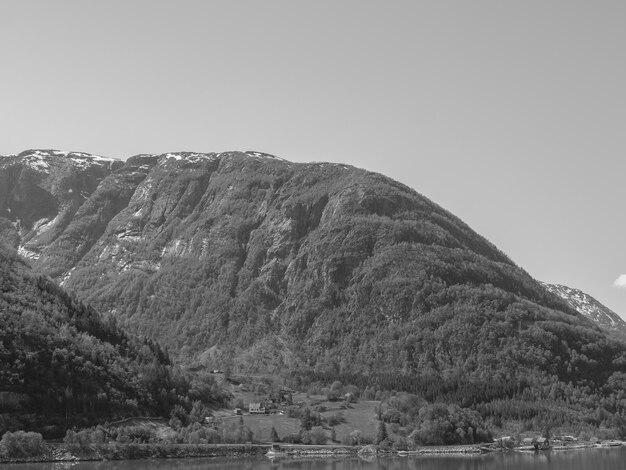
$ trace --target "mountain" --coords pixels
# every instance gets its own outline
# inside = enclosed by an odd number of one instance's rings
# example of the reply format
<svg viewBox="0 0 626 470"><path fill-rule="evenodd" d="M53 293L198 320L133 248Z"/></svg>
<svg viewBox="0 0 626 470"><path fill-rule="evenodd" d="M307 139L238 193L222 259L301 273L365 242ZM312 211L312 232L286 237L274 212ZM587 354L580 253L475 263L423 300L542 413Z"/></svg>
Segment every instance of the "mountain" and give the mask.
<svg viewBox="0 0 626 470"><path fill-rule="evenodd" d="M0 435L8 430L35 429L50 437L62 437L66 428L80 424L92 424L117 417L140 414L169 416L170 411L177 403L189 407L192 398L209 400L219 395L190 396L190 381L173 369L166 353L154 342L127 334L118 326L113 318L102 318L93 310L66 293L47 277L33 273L16 252L0 244Z"/></svg>
<svg viewBox="0 0 626 470"><path fill-rule="evenodd" d="M626 322L616 313L599 302L594 298L578 289L568 287L563 285L543 283L541 284L549 291L557 295L566 301L568 305L580 313L591 319L606 331L613 333L622 339L626 339Z"/></svg>
<svg viewBox="0 0 626 470"><path fill-rule="evenodd" d="M497 400L522 400L530 408L528 419L538 416L575 420L550 404L576 395L582 409L594 414L598 402L610 413L623 411L616 395L626 382L626 349L594 324L515 265L506 255L452 214L410 188L384 176L346 165L326 163L293 163L261 152L183 153L132 156L125 162L108 161L86 155L51 151L30 151L0 159L0 223L3 238L28 257L33 269L51 276L85 303L114 316L123 327L161 342L179 362L231 368L238 372L283 374L300 384L337 380L382 390L403 390L428 394L429 398L475 406ZM521 406L498 404L484 413L522 415Z"/></svg>

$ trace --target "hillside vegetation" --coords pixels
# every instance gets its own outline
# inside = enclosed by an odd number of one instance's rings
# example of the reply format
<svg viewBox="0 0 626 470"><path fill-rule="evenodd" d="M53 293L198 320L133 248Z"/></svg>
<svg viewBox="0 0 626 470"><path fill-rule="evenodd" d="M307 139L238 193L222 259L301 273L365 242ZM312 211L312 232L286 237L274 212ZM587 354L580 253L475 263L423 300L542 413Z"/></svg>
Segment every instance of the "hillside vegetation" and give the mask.
<svg viewBox="0 0 626 470"><path fill-rule="evenodd" d="M42 172L28 167L16 157L8 166L16 175L2 192L0 211L7 236L21 252L30 254L32 266L56 278L82 301L114 316L122 326L163 343L179 361L247 373L266 372L282 376L296 387L339 381L365 389L394 390L417 394L433 402L462 404L492 418L605 423L621 418L625 408L626 348L546 289L462 221L408 187L383 176L344 165L328 164L296 164L253 151L216 154L183 153L137 156L114 168L90 193L62 227L52 218L43 226L25 222L21 214L30 213L19 181L31 181ZM38 185L51 202L62 200L54 190Z"/></svg>
<svg viewBox="0 0 626 470"><path fill-rule="evenodd" d="M167 355L156 343L125 333L110 316L104 320L93 310L70 296L46 277L33 274L14 252L0 246L0 436L7 430L36 429L48 436L64 436L67 426L91 424L121 416L145 414L167 416L176 405L190 408L195 399L215 404L223 398L211 381L191 380L181 371L173 368Z"/></svg>

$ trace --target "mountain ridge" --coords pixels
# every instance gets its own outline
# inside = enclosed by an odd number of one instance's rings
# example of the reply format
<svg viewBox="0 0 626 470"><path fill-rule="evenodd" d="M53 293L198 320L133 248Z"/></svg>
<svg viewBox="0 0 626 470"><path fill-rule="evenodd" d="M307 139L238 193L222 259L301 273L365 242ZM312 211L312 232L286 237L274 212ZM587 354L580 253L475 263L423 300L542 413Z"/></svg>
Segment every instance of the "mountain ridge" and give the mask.
<svg viewBox="0 0 626 470"><path fill-rule="evenodd" d="M617 335L621 340L626 340L626 321L619 315L588 294L579 289L573 288L559 284L551 284L543 282L541 284L548 290L562 298L574 309L592 320L602 328Z"/></svg>
<svg viewBox="0 0 626 470"><path fill-rule="evenodd" d="M472 363L472 374L477 376L526 374L515 349L539 340L542 349L555 346L535 336L546 328L583 328L588 341L599 341L602 335L566 304L551 294L487 240L476 233L460 219L407 186L379 174L341 164L321 163L294 163L260 152L140 154L118 163L85 165L46 150L48 161L62 160L70 165L52 164L47 171L27 165L43 151L30 151L0 162L0 228L16 249L31 254L32 268L47 274L100 311L114 314L124 326L162 342L180 358L208 358L217 363L231 362L242 371L263 367L277 370L304 367L312 370L403 371L429 370L436 374L459 373ZM497 327L512 343L505 355L518 366L506 369L492 358L497 339L488 332ZM568 368L541 360L540 370L566 377ZM540 326L534 318L555 318L558 323ZM36 213L41 198L51 209L45 214ZM474 326L461 329L460 319ZM82 191L79 202L71 195Z"/></svg>

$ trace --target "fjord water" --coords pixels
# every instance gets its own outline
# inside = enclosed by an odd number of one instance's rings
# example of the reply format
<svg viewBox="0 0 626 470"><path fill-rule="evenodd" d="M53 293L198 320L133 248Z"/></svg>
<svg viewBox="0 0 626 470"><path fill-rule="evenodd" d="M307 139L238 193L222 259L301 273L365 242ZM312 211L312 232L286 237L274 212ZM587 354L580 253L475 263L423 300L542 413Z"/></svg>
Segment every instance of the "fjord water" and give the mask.
<svg viewBox="0 0 626 470"><path fill-rule="evenodd" d="M347 458L343 459L325 458L279 459L273 460L263 457L256 457L248 459L184 459L59 463L1 465L1 470L59 470L63 469L82 470L269 470L372 470L380 469L389 470L587 470L623 470L626 466L626 447L617 449L586 449L567 451L528 453L517 452L479 456L433 456L376 458L369 460L358 458Z"/></svg>

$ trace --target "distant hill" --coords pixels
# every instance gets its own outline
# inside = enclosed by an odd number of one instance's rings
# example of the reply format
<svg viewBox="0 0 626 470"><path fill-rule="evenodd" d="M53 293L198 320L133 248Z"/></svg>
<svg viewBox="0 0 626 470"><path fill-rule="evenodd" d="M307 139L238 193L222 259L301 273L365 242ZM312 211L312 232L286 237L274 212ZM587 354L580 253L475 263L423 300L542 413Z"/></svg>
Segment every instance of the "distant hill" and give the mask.
<svg viewBox="0 0 626 470"><path fill-rule="evenodd" d="M3 237L28 259L34 269L52 276L83 301L115 316L124 327L163 343L180 362L196 362L240 372L283 374L299 382L343 380L364 386L429 393L428 397L471 405L503 399L533 403L529 418L550 412L542 400L559 400L566 396L585 396L585 404L607 399L620 388L626 369L626 349L542 285L458 218L410 188L384 176L345 165L325 163L297 164L260 152L195 153L187 152L135 156L122 163L79 154L35 150L0 159L0 227ZM606 411L614 414L621 405L611 402ZM521 416L519 406L506 411Z"/></svg>
<svg viewBox="0 0 626 470"><path fill-rule="evenodd" d="M626 322L617 314L591 296L578 289L568 287L563 285L542 283L545 288L565 300L569 306L592 320L604 330L612 333L622 339L626 340Z"/></svg>

